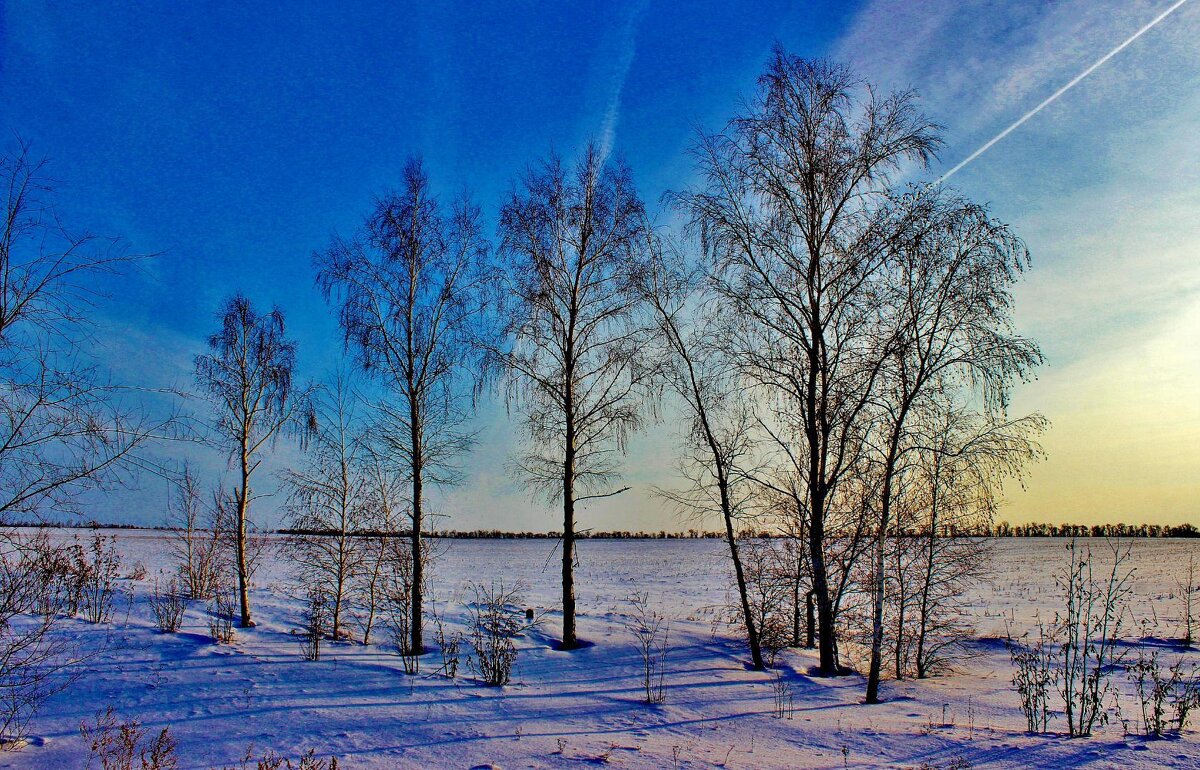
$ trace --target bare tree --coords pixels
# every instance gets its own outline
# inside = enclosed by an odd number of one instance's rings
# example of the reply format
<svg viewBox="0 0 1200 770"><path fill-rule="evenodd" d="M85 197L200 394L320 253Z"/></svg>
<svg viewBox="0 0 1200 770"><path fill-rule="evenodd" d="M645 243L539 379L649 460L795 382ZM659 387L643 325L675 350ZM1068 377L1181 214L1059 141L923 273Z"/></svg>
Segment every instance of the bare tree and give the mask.
<svg viewBox="0 0 1200 770"><path fill-rule="evenodd" d="M84 592L83 549L55 545L43 536L28 538L9 527L15 517L39 518L49 512L78 513L83 495L131 483L139 469L153 464L143 451L157 438L174 436L176 417L156 418L124 402L132 388L111 384L89 359L87 347L92 331L88 313L102 296L102 276L115 275L142 257L129 253L121 242L71 230L59 220L42 163L32 158L28 146L18 140L15 149L0 153L0 185L4 211L0 223L0 740L20 739L41 702L70 683L81 672L79 650L59 632L60 615L80 610Z"/></svg>
<svg viewBox="0 0 1200 770"><path fill-rule="evenodd" d="M682 401L688 419L680 470L691 485L685 489L659 493L692 514L719 513L723 524L739 597L742 618L754 668L761 671L765 666L760 640L760 628L751 605L749 587L740 551L740 522L747 516L750 490L745 478L745 466L753 459L753 418L739 386L736 368L715 343L713 314L721 312L721 305L704 295L704 275L698 270L689 270L662 241L651 240L653 260L642 287L647 305L652 308L661 364L654 368L664 384Z"/></svg>
<svg viewBox="0 0 1200 770"><path fill-rule="evenodd" d="M50 200L53 191L44 176L44 164L31 158L27 145L19 142L16 151L0 155L0 183L5 198L0 233L0 524L17 516L38 516L49 510L76 512L79 495L128 483L137 469L149 462L142 452L152 440L170 435L175 425L174 415L159 420L123 403L122 395L132 389L107 383L97 368L87 363L84 344L91 331L86 313L100 296L98 277L116 272L143 257L128 253L120 241L71 232L60 222Z"/></svg>
<svg viewBox="0 0 1200 770"><path fill-rule="evenodd" d="M608 486L617 475L617 454L624 450L627 437L641 425L641 389L649 377L640 355L646 332L636 319L643 300L638 275L644 264L647 245L645 212L626 165L606 162L596 146L591 145L572 168L555 155L526 174L501 210L500 231L507 275L508 305L505 328L510 343L506 350L496 350L493 361L505 375L509 402L524 412L529 450L518 463L537 490L563 505L562 576L564 649L578 647L574 583L576 507L583 502L623 492Z"/></svg>
<svg viewBox="0 0 1200 770"><path fill-rule="evenodd" d="M884 637L885 561L898 479L915 444L908 437L922 410L945 401L936 395L959 387L976 389L989 416L1005 414L1010 385L1025 378L1043 360L1037 344L1014 333L1012 288L1030 261L1025 245L1005 225L991 218L984 208L937 189L926 189L909 196L897 206L904 211L884 270L888 280L882 289L879 346L884 365L870 401L878 419L870 435L881 483L873 575L872 639L866 703L878 702Z"/></svg>
<svg viewBox="0 0 1200 770"><path fill-rule="evenodd" d="M773 400L782 435L804 459L798 463L819 627L820 671L828 676L839 672L833 602L826 559L826 519L844 478L854 470L851 460L869 421L870 401L883 366L878 350L876 298L896 230L906 224L896 215L889 192L889 174L908 162L926 163L940 145L936 126L915 111L911 92L883 96L861 85L846 68L825 62L804 60L776 50L745 116L734 119L722 134L703 137L695 153L706 184L699 190L673 196L689 217L718 265L716 289L728 306L730 351L744 373Z"/></svg>
<svg viewBox="0 0 1200 770"><path fill-rule="evenodd" d="M455 484L459 479L457 461L474 444L474 434L463 429L474 405L481 368L476 363L480 337L486 336L485 310L496 283L487 261L487 244L481 233L479 209L464 196L446 207L434 195L420 159L412 159L405 168L402 190L380 198L359 232L350 241L337 239L326 252L316 255L317 282L327 298L339 304L339 316L347 345L355 350L359 362L368 372L376 372L396 401L379 404L383 415L378 438L410 481L411 549L414 580L410 649L419 655L424 650L422 616L424 573L422 530L427 526L425 486Z"/></svg>
<svg viewBox="0 0 1200 770"><path fill-rule="evenodd" d="M923 545L916 561L914 650L912 660L917 678L924 678L947 662L948 652L960 642L962 627L958 597L980 575L985 563L981 541L972 535L989 530L998 503L1000 482L1006 478L1022 478L1026 465L1042 456L1036 438L1048 425L1042 417L1034 415L1014 420L994 420L969 412L965 407L948 404L923 427L914 482L922 487L920 510L925 517L914 522Z"/></svg>
<svg viewBox="0 0 1200 770"><path fill-rule="evenodd" d="M215 593L224 580L222 573L224 565L221 550L221 532L218 526L215 506L206 505L200 483L187 464L174 486L168 503L170 534L169 546L175 559L183 585L191 598L207 600Z"/></svg>
<svg viewBox="0 0 1200 770"><path fill-rule="evenodd" d="M363 568L359 571L354 588L356 604L360 612L359 622L363 630L363 644L368 644L379 613L394 594L396 580L411 572L405 565L411 562L411 550L404 551L396 546L401 520L407 516L403 506L403 480L391 471L391 466L376 448L368 442L365 446L363 469L367 523L372 535L363 547L364 559ZM423 560L428 558L429 550L426 546L422 555ZM411 642L411 630L405 644L406 650ZM430 541L423 539L423 546Z"/></svg>
<svg viewBox="0 0 1200 770"><path fill-rule="evenodd" d="M233 526L240 609L240 626L253 627L249 598L249 565L247 557L248 513L254 496L250 480L261 464L263 451L272 445L282 432L289 429L307 430L312 424L308 401L309 390L296 391L293 386L296 344L287 338L283 312L278 308L261 315L244 295L237 294L224 302L218 315L222 328L208 339L209 353L195 357L196 382L207 392L215 408L214 431L228 444L231 457L238 464L239 482L234 490L235 516Z"/></svg>
<svg viewBox="0 0 1200 770"><path fill-rule="evenodd" d="M339 373L331 386L320 391L314 398L315 429L309 439L305 463L301 469L284 471L283 480L289 491L287 510L290 526L298 531L291 539L288 546L307 590L313 595L319 591L329 608L329 631L336 640L342 630L347 600L364 566L365 544L361 537L369 522L370 508L363 464L365 457L363 429L356 416L356 399L347 376Z"/></svg>

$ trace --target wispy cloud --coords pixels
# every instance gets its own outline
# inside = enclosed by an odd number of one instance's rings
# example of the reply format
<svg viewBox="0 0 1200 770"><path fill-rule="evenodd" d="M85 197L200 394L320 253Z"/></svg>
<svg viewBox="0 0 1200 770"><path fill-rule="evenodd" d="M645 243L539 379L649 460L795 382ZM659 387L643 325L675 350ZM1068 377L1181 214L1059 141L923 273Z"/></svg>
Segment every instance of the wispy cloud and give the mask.
<svg viewBox="0 0 1200 770"><path fill-rule="evenodd" d="M606 159L610 155L614 145L616 132L620 117L622 93L636 53L636 39L641 20L649 0L640 0L630 10L621 31L618 49L612 63L611 77L608 84L608 98L597 139L601 157Z"/></svg>
<svg viewBox="0 0 1200 770"><path fill-rule="evenodd" d="M942 175L938 181L943 182L980 156L993 146L1040 112L1151 29L1184 4L1188 0L1178 0L1176 2L1077 75L1041 102Z"/></svg>

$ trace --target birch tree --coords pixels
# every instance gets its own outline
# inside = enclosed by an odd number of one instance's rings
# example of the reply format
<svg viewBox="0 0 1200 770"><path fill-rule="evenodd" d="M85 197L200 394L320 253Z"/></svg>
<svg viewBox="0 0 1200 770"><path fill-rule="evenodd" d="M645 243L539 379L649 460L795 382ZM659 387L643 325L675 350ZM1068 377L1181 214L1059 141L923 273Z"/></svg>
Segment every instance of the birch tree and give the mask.
<svg viewBox="0 0 1200 770"><path fill-rule="evenodd" d="M459 481L458 462L474 443L474 434L465 428L479 387L483 344L489 333L487 309L497 282L488 260L488 245L482 235L480 211L465 195L446 205L435 196L420 158L406 165L400 190L378 198L371 214L351 240L336 239L328 250L315 256L318 287L337 308L346 343L364 370L375 375L386 388L389 396L377 405L381 415L376 437L409 481L410 541L413 581L409 652L417 656L424 651L422 613L425 577L423 531L430 524L426 509L427 487L450 485Z"/></svg>
<svg viewBox="0 0 1200 770"><path fill-rule="evenodd" d="M175 560L180 580L192 599L208 600L219 589L225 579L221 529L219 525L216 504L205 505L201 483L186 462L178 479L173 485L168 505L169 548Z"/></svg>
<svg viewBox="0 0 1200 770"><path fill-rule="evenodd" d="M731 121L722 133L702 137L695 151L703 185L671 197L688 217L718 266L716 286L732 320L728 348L742 371L772 402L781 434L803 460L798 463L819 628L820 671L827 675L839 673L833 603L827 564L826 520L843 480L854 471L852 458L868 427L871 398L883 366L876 343L877 295L897 222L889 194L891 174L907 164L926 164L940 145L938 127L917 112L911 92L884 95L863 85L843 66L791 56L777 48L744 115Z"/></svg>
<svg viewBox="0 0 1200 770"><path fill-rule="evenodd" d="M919 420L919 412L940 402L936 394L961 387L973 390L990 416L1001 417L1007 408L1011 385L1027 377L1043 359L1036 343L1013 332L1013 287L1030 261L1025 244L982 207L936 188L915 193L901 203L909 220L889 258L887 290L882 294L883 319L880 337L884 366L872 401L879 418L874 435L875 452L882 480L873 571L872 636L866 702L878 702L884 632L885 554L898 478L914 445L909 436L912 424Z"/></svg>
<svg viewBox="0 0 1200 770"><path fill-rule="evenodd" d="M305 431L313 426L309 402L310 389L296 389L293 384L296 344L287 337L283 312L277 308L266 314L259 313L245 296L236 294L224 302L218 315L221 329L208 338L209 353L195 357L195 374L198 385L208 394L216 413L212 427L219 439L228 445L231 460L237 464L238 482L234 490L234 512L233 533L240 611L240 627L253 627L249 597L250 564L247 553L248 520L251 503L255 498L251 482L266 453L282 432L292 430Z"/></svg>
<svg viewBox="0 0 1200 770"><path fill-rule="evenodd" d="M642 302L638 276L645 264L647 243L644 207L625 164L606 162L594 144L571 166L554 156L525 173L502 208L500 221L501 251L506 272L505 349L494 351L493 361L505 379L508 401L524 414L529 447L518 464L535 489L563 506L562 561L563 648L578 647L574 582L576 515L579 504L625 491L612 486L627 439L642 424L641 398L648 376L641 351L647 334L639 318Z"/></svg>
<svg viewBox="0 0 1200 770"><path fill-rule="evenodd" d="M289 524L298 531L289 546L307 589L322 592L330 606L330 631L336 640L343 628L348 598L357 582L366 560L366 545L360 536L370 523L371 513L368 482L364 472L365 454L363 428L357 417L356 400L349 380L340 373L331 385L314 397L315 428L308 442L308 449L302 468L286 470L282 478L289 491L287 509Z"/></svg>
<svg viewBox="0 0 1200 770"><path fill-rule="evenodd" d="M662 493L689 513L716 512L721 518L737 587L742 618L754 670L765 669L759 628L751 603L747 577L740 548L739 531L750 502L745 466L754 460L753 413L740 388L736 368L713 342L715 334L712 314L721 312L721 305L704 296L704 276L698 269L690 269L656 238L649 249L653 256L643 288L646 303L652 310L661 365L655 368L662 382L683 403L687 424L680 470L689 485L686 489Z"/></svg>

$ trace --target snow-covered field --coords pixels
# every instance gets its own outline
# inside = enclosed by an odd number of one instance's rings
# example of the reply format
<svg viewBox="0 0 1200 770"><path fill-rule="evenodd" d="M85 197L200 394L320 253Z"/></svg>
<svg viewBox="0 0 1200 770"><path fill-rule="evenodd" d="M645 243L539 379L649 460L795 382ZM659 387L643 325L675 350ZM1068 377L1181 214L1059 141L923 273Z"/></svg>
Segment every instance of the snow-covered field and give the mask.
<svg viewBox="0 0 1200 770"><path fill-rule="evenodd" d="M204 607L192 606L180 634L157 633L146 601L153 579L170 561L161 532L117 531L126 566L143 561L150 573L144 581L122 581L136 596L128 609L119 609L109 630L72 620L78 631L106 644L83 679L48 703L32 727L35 739L25 750L0 754L0 768L82 768L87 754L78 727L108 705L155 730L170 724L184 769L236 763L251 744L295 757L313 747L319 756L337 755L341 768L569 768L603 766L631 768L1064 767L1200 767L1200 741L1195 733L1156 741L1125 734L1118 720L1087 740L1026 735L1002 635L1027 629L1038 611L1048 619L1057 597L1053 576L1067 557L1062 540L1014 539L995 543L988 582L968 597L980 638L958 673L922 682L885 683L885 704L862 706L863 680L857 675L825 680L806 675L816 656L806 651L786 651L779 657L796 706L790 718L775 718L773 675L747 670L742 649L728 629L713 622L727 599L723 543L714 540L582 541L578 582L581 637L596 644L570 653L553 649L558 617L550 613L545 628L522 640L512 685L497 690L475 684L467 674L454 681L430 673L408 676L382 636L369 647L351 643L329 644L318 662L303 661L294 634L301 612L284 559L268 558L252 595L259 624L225 647L209 642ZM525 583L530 607L554 607L559 563L554 540L476 540L446 542L436 567L435 596L450 622L461 622L463 586L472 579ZM1176 580L1191 554L1200 557L1198 541L1135 540L1131 545L1136 576L1133 610L1142 618L1157 618L1157 636L1178 634ZM632 591L647 592L652 605L671 619L665 705L648 707L640 701L640 662L625 620ZM1130 699L1123 707L1129 717L1138 706Z"/></svg>

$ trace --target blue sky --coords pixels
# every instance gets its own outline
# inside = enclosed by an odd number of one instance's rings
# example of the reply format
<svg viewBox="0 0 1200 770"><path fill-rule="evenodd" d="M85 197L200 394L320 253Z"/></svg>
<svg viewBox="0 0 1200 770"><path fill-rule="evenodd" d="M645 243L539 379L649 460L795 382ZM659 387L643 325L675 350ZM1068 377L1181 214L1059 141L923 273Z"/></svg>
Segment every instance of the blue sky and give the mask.
<svg viewBox="0 0 1200 770"><path fill-rule="evenodd" d="M605 141L627 159L648 203L692 180L687 148L699 127L715 129L738 109L776 40L795 53L842 59L885 88L917 88L926 111L946 126L945 171L1173 3L1147 1L771 3L298 3L268 11L245 4L33 3L4 3L0 25L0 131L19 134L50 160L65 221L96 232L121 235L138 251L163 253L148 268L113 285L100 311L100 356L120 380L185 386L220 299L239 288L260 304L285 308L306 375L318 378L336 366L341 344L334 321L312 284L311 253L356 225L374 195L395 182L408 155L420 152L441 191L472 190L490 221L513 176L552 148L569 155L590 137ZM1033 471L1028 490L1011 489L1008 519L1194 521L1200 494L1200 266L1200 50L1200 3L1186 4L954 177L954 183L1012 223L1030 243L1036 266L1020 292L1019 323L1044 344L1050 362L1038 381L1019 390L1016 409L1043 411L1056 424L1046 443L1052 458ZM469 484L441 501L454 527L553 528L546 507L526 500L505 469L507 447L518 435L498 404L490 403L481 415L482 443L469 465ZM649 494L652 484L670 484L673 434L669 422L633 444L629 466L634 492L596 505L584 526L650 529L688 527ZM152 480L100 519L159 520L164 491ZM277 501L263 502L266 524Z"/></svg>

